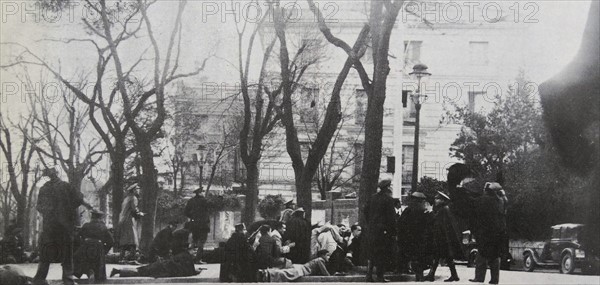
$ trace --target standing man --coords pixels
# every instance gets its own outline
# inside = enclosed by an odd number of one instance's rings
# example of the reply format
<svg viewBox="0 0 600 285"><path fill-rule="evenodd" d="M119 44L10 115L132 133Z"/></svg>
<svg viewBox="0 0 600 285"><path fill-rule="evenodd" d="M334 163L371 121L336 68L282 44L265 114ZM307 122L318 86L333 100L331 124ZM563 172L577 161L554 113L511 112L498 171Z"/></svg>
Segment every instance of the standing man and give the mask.
<svg viewBox="0 0 600 285"><path fill-rule="evenodd" d="M284 203L285 208L281 213L280 222L287 223L291 217L296 205L293 201L293 199L290 199Z"/></svg>
<svg viewBox="0 0 600 285"><path fill-rule="evenodd" d="M372 196L368 206L365 210L365 216L368 223L367 240L367 244L370 248L369 264L367 274L367 282L373 282L372 274L374 266L376 268L377 282L386 282L384 275L386 263L392 258L390 255L393 244L393 238L395 235L395 216L396 212L394 206L394 200L392 197L391 180L382 180L379 184L380 191Z"/></svg>
<svg viewBox="0 0 600 285"><path fill-rule="evenodd" d="M210 222L207 199L201 194L203 188L199 188L193 192L197 194L188 201L184 210L184 215L191 220L185 226L191 231L194 245L198 248L196 256L196 262L203 264L202 258L204 246L209 232L210 232Z"/></svg>
<svg viewBox="0 0 600 285"><path fill-rule="evenodd" d="M40 188L36 208L43 218L43 226L40 238L40 260L36 274L33 280L34 285L48 284L46 280L49 268L51 262L61 261L63 270L62 279L65 285L70 285L75 284L73 275L74 271L73 264L73 253L74 231L77 213L77 209L80 205L84 205L88 210L93 210L92 206L85 202L81 193L69 184L59 179L57 171L51 168L47 168L41 174L51 179Z"/></svg>
<svg viewBox="0 0 600 285"><path fill-rule="evenodd" d="M119 217L119 244L121 248L121 258L123 262L125 260L127 250L131 253L127 259L134 260L139 243L138 220L146 214L142 212L138 209L140 191L136 184L129 186L127 198L123 199L121 211Z"/></svg>
<svg viewBox="0 0 600 285"><path fill-rule="evenodd" d="M499 280L500 262L500 258L503 248L504 234L506 231L506 225L503 219L504 213L504 202L496 193L498 187L500 187L498 183L486 183L484 195L480 197L476 200L475 209L476 218L475 233L479 253L476 259L476 264L475 279L470 279L471 282L484 282L488 265L489 265L491 277L490 284L498 284Z"/></svg>
<svg viewBox="0 0 600 285"><path fill-rule="evenodd" d="M284 240L289 240L295 244L295 247L291 248L288 257L294 264L303 264L309 261L311 247L311 227L309 222L305 218L305 210L301 207L293 211L291 219L286 223L287 227L287 231L284 235Z"/></svg>

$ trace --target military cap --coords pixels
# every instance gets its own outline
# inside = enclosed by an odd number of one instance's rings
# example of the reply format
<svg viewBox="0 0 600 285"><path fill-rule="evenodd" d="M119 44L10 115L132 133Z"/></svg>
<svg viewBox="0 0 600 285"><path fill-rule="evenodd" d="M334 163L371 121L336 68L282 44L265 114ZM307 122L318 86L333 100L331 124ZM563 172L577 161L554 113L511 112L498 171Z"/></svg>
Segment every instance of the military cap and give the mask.
<svg viewBox="0 0 600 285"><path fill-rule="evenodd" d="M421 192L413 192L411 195L412 198L419 199L426 199L426 196Z"/></svg>
<svg viewBox="0 0 600 285"><path fill-rule="evenodd" d="M379 188L382 189L383 189L390 186L391 185L391 181L390 179L387 179L380 181L378 185Z"/></svg>

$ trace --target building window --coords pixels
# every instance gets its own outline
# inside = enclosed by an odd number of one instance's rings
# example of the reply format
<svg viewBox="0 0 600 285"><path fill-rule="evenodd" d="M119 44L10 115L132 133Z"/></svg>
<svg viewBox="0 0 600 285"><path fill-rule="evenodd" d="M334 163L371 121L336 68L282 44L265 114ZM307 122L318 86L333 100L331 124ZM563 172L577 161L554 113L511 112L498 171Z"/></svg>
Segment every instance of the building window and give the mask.
<svg viewBox="0 0 600 285"><path fill-rule="evenodd" d="M480 102L484 96L485 92L479 91L469 91L468 94L468 98L469 102L468 103L468 107L470 112L474 112L476 111L476 107L481 105L477 102Z"/></svg>
<svg viewBox="0 0 600 285"><path fill-rule="evenodd" d="M367 96L366 91L361 89L357 89L355 93L356 104L355 107L355 124L358 125L363 125L365 119L367 107Z"/></svg>
<svg viewBox="0 0 600 285"><path fill-rule="evenodd" d="M360 176L362 172L362 168L363 154L364 150L363 149L363 144L361 143L355 143L354 146L354 175L353 177L355 181L356 181L360 180Z"/></svg>
<svg viewBox="0 0 600 285"><path fill-rule="evenodd" d="M412 179L412 170L413 162L414 146L412 145L403 145L402 152L402 183L405 184L410 184Z"/></svg>
<svg viewBox="0 0 600 285"><path fill-rule="evenodd" d="M387 156L387 173L395 173L395 157L393 156Z"/></svg>
<svg viewBox="0 0 600 285"><path fill-rule="evenodd" d="M488 51L489 43L484 41L471 41L470 43L469 41L470 57L470 64L473 65L488 65L489 61L488 56Z"/></svg>
<svg viewBox="0 0 600 285"><path fill-rule="evenodd" d="M421 62L421 51L422 41L405 41L404 44L404 58L405 68L412 68L412 66L416 64Z"/></svg>
<svg viewBox="0 0 600 285"><path fill-rule="evenodd" d="M301 97L297 105L299 106L298 110L300 115L300 121L304 123L314 123L318 121L318 97L319 89L317 88L303 87L301 91Z"/></svg>

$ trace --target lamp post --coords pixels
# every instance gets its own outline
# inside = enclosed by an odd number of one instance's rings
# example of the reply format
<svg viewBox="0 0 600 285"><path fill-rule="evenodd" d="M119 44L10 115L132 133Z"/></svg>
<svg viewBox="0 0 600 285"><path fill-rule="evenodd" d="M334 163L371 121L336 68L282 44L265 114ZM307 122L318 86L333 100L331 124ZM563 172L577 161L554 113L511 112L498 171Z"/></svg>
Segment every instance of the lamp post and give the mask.
<svg viewBox="0 0 600 285"><path fill-rule="evenodd" d="M205 159L206 150L206 146L202 144L200 144L197 149L198 153L198 163L199 173L199 177L198 182L199 180L199 188L202 189L203 189L203 171Z"/></svg>
<svg viewBox="0 0 600 285"><path fill-rule="evenodd" d="M414 76L417 80L418 84L415 93L411 95L411 100L414 102L415 106L416 115L415 120L415 127L414 142L412 175L411 188L411 192L415 193L417 189L419 162L419 143L420 121L420 113L421 107L427 98L427 95L421 94L421 80L431 75L431 73L427 72L428 67L424 64L419 63L419 64L414 65L413 70L409 75Z"/></svg>

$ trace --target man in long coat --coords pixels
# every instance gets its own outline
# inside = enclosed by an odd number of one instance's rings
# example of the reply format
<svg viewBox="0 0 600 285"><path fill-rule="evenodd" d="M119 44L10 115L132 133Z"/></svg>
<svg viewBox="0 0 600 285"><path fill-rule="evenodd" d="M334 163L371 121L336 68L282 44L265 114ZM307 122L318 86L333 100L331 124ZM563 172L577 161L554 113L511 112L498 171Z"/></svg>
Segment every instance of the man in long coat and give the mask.
<svg viewBox="0 0 600 285"><path fill-rule="evenodd" d="M194 244L198 248L196 256L196 261L200 263L204 263L202 260L203 251L210 229L210 219L208 206L208 202L205 197L201 195L202 189L201 187L193 192L197 194L188 201L184 210L184 215L191 220L185 226L191 231Z"/></svg>
<svg viewBox="0 0 600 285"><path fill-rule="evenodd" d="M129 188L127 197L123 201L121 211L119 217L119 244L121 248L121 259L125 259L126 252L130 250L130 260L134 257L139 244L138 220L145 215L138 207L139 202L138 198L140 194L139 188L135 184Z"/></svg>
<svg viewBox="0 0 600 285"><path fill-rule="evenodd" d="M39 190L38 199L36 208L43 218L43 226L40 238L40 260L36 274L33 280L33 284L48 284L45 280L47 276L51 262L62 262L63 275L62 277L64 284L69 285L74 284L73 277L73 253L74 231L76 221L77 209L80 205L86 206L89 210L93 210L92 206L85 202L81 193L76 189L66 182L60 180L56 169L45 169L41 174L50 178Z"/></svg>
<svg viewBox="0 0 600 285"><path fill-rule="evenodd" d="M399 232L398 241L399 249L406 261L411 263L411 267L415 273L417 281L424 281L423 271L426 266L431 260L431 252L432 246L430 229L433 222L433 214L427 210L426 203L426 196L420 192L413 192L410 197L409 204L407 208L402 213L397 226Z"/></svg>
<svg viewBox="0 0 600 285"><path fill-rule="evenodd" d="M475 213L477 218L474 230L479 252L476 261L475 279L471 279L472 282L484 282L488 264L490 268L491 277L490 284L499 284L500 257L503 249L503 236L506 231L506 224L503 219L504 212L502 199L496 195L496 190L486 183L485 194L477 199L476 204Z"/></svg>
<svg viewBox="0 0 600 285"><path fill-rule="evenodd" d="M373 195L365 211L365 217L368 222L366 245L370 248L369 264L367 274L367 282L373 281L372 276L374 266L376 268L377 282L385 282L384 275L386 265L391 259L391 254L393 246L393 238L396 234L395 227L395 215L394 200L392 197L391 180L384 180L379 183L380 191Z"/></svg>
<svg viewBox="0 0 600 285"><path fill-rule="evenodd" d="M293 212L292 216L286 225L287 225L287 230L283 237L284 240L289 240L295 244L295 247L291 248L288 257L294 264L303 264L309 261L310 256L311 234L311 227L309 222L305 218L305 210L301 207Z"/></svg>
<svg viewBox="0 0 600 285"><path fill-rule="evenodd" d="M433 253L434 259L431 270L425 279L429 281L434 281L435 273L440 261L445 259L451 273L451 277L443 281L446 282L459 281L459 279L453 260L464 257L462 245L462 233L459 228L457 222L449 208L450 199L449 196L439 191L435 198L433 232L433 241L434 249Z"/></svg>
<svg viewBox="0 0 600 285"><path fill-rule="evenodd" d="M106 279L106 269L105 256L113 246L114 242L112 235L106 227L103 220L104 213L99 211L95 211L91 213L91 221L83 225L78 235L81 237L82 244L77 250L74 255L75 267L75 271L74 275L79 278L84 274L88 275L88 278L101 281Z"/></svg>
<svg viewBox="0 0 600 285"><path fill-rule="evenodd" d="M255 278L255 274L256 270L254 260L254 254L250 245L246 237L246 229L244 224L235 225L235 231L225 245L225 259L222 265L221 263L220 280L222 282L253 282Z"/></svg>

